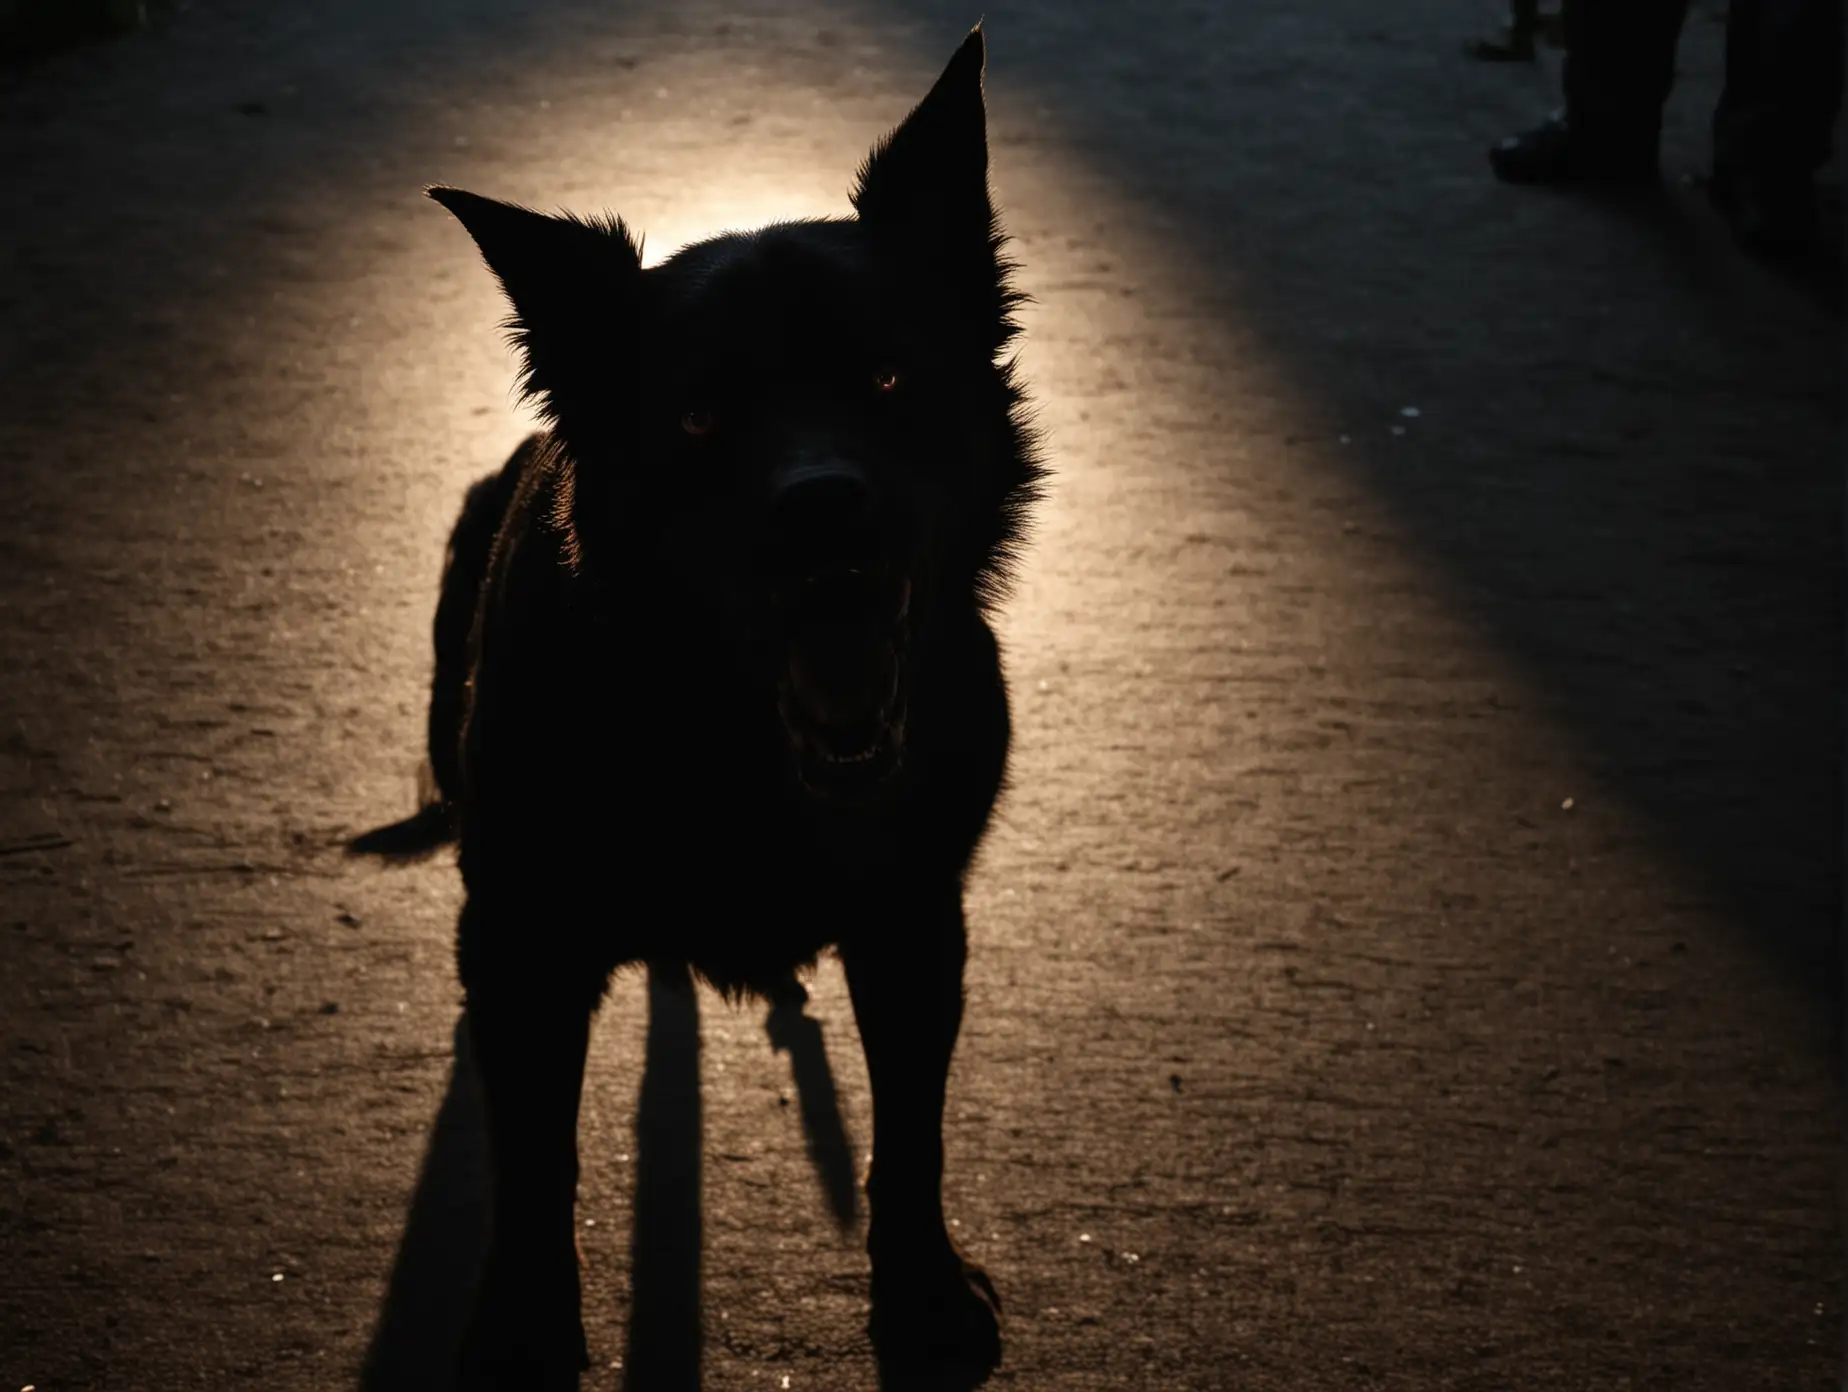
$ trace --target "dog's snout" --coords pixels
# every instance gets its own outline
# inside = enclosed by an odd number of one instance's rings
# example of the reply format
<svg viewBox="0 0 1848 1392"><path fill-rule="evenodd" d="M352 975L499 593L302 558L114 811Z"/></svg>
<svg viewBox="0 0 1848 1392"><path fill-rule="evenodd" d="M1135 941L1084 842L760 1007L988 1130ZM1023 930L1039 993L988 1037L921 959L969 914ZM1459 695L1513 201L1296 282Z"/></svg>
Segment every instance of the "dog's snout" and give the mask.
<svg viewBox="0 0 1848 1392"><path fill-rule="evenodd" d="M875 493L863 472L846 461L831 459L797 463L782 470L773 485L772 510L778 548L785 563L804 570L853 563L855 555L868 544L875 508Z"/></svg>
<svg viewBox="0 0 1848 1392"><path fill-rule="evenodd" d="M779 523L786 526L834 528L854 526L865 520L871 511L872 491L862 471L844 462L830 460L797 464L784 470L775 485L774 506Z"/></svg>

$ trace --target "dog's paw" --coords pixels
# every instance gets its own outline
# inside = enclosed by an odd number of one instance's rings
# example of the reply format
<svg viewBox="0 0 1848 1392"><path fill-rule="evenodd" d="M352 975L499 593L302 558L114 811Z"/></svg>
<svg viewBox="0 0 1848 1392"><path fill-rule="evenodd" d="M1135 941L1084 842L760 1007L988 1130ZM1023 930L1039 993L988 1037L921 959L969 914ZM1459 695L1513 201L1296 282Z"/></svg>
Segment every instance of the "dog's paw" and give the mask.
<svg viewBox="0 0 1848 1392"><path fill-rule="evenodd" d="M588 1349L580 1317L577 1273L574 1263L567 1273L498 1269L492 1263L480 1287L458 1354L457 1387L463 1392L577 1392L580 1373L589 1367Z"/></svg>
<svg viewBox="0 0 1848 1392"><path fill-rule="evenodd" d="M1001 1362L1000 1299L984 1269L952 1251L950 1261L875 1272L869 1328L885 1388L970 1388L984 1381Z"/></svg>

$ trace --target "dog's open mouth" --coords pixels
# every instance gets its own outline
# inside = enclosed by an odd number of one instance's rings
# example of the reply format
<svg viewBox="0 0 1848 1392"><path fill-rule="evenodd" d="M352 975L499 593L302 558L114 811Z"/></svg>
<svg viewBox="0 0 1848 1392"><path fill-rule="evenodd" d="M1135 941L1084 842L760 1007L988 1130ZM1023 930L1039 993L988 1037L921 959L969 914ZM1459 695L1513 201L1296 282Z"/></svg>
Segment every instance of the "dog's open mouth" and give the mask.
<svg viewBox="0 0 1848 1392"><path fill-rule="evenodd" d="M908 577L846 570L807 578L784 597L786 646L779 686L779 707L799 776L809 791L827 797L865 796L896 771L903 756L906 708L908 628L911 588Z"/></svg>

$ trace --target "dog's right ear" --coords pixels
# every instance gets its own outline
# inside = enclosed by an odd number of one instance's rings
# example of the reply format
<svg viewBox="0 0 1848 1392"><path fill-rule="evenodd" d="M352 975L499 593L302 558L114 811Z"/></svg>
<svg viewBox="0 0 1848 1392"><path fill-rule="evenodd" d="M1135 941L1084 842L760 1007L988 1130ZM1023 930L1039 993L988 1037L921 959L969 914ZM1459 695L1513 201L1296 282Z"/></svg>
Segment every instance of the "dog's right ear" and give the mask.
<svg viewBox="0 0 1848 1392"><path fill-rule="evenodd" d="M862 166L851 200L859 217L867 223L901 235L925 247L953 250L971 245L987 251L995 229L989 193L985 109L982 85L986 42L979 24L969 33L927 95L897 128L875 147Z"/></svg>
<svg viewBox="0 0 1848 1392"><path fill-rule="evenodd" d="M587 348L608 340L611 321L624 316L641 275L639 245L619 218L584 221L569 216L552 216L457 189L439 186L426 189L427 195L450 211L472 236L489 268L499 280L514 312L507 325L511 341L524 357L522 392L556 422L561 394L569 395L572 374L582 374L599 355Z"/></svg>
<svg viewBox="0 0 1848 1392"><path fill-rule="evenodd" d="M859 220L908 263L917 282L928 286L937 314L994 356L1018 329L1011 313L1022 297L1009 286L1010 264L1000 255L1004 239L994 212L988 185L988 158L983 80L986 41L979 25L969 33L925 98L890 135L877 144L863 165L851 199Z"/></svg>

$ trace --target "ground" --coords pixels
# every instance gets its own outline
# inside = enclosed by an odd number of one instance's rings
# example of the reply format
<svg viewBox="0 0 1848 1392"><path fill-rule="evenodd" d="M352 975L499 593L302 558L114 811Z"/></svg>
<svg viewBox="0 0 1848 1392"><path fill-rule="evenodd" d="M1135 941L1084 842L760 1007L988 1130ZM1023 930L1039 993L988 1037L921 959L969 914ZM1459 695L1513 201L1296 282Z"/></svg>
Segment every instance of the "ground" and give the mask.
<svg viewBox="0 0 1848 1392"><path fill-rule="evenodd" d="M1827 276L1775 275L1740 256L1692 188L1719 79L1719 25L1691 17L1660 193L1613 201L1497 186L1482 151L1553 103L1558 70L1470 66L1457 47L1494 15L1436 3L1137 7L1001 0L988 11L994 178L1032 305L1023 355L1059 476L1004 629L1019 729L1014 785L972 881L970 1002L948 1119L950 1213L1007 1302L1006 1386L1040 1389L1783 1389L1834 1386L1842 1347L1840 968L1841 391L1838 302ZM342 855L347 836L411 810L440 544L463 490L521 435L493 283L423 184L626 215L658 254L717 227L838 210L863 149L919 96L976 13L941 4L199 1L146 32L38 62L0 89L0 1173L0 1388L439 1388L479 1236L479 1130L465 1069L452 1086L454 864L387 870ZM790 1053L773 1053L762 1010L723 1005L619 980L599 1021L583 1118L585 1306L599 1389L642 1355L680 1367L674 1386L847 1389L872 1385L851 1174L871 1140L865 1079L838 966L824 963ZM698 885L662 884L661 913L697 907ZM630 1251L637 1184L651 1225Z"/></svg>

